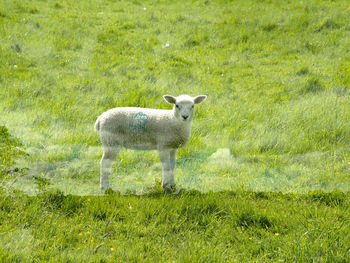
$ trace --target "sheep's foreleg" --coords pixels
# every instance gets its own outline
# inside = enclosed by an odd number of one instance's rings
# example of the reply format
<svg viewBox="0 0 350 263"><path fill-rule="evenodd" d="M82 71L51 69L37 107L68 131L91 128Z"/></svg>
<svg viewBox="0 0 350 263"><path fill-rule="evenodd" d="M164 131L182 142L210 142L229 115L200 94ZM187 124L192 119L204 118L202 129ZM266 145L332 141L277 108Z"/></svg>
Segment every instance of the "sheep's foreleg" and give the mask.
<svg viewBox="0 0 350 263"><path fill-rule="evenodd" d="M171 187L175 186L174 173L175 163L176 153L177 149L161 149L160 151L159 149L159 154L160 160L162 164L162 168L163 176L162 183L163 189L167 191L171 189Z"/></svg>
<svg viewBox="0 0 350 263"><path fill-rule="evenodd" d="M116 147L104 147L103 152L104 150L103 155L100 164L101 164L100 179L100 185L101 189L103 192L109 188L109 176L111 171L111 167L114 160L118 154L120 150L120 148Z"/></svg>
<svg viewBox="0 0 350 263"><path fill-rule="evenodd" d="M170 152L170 174L169 179L170 187L174 187L175 185L175 181L174 176L175 172L176 158L177 149L172 149Z"/></svg>

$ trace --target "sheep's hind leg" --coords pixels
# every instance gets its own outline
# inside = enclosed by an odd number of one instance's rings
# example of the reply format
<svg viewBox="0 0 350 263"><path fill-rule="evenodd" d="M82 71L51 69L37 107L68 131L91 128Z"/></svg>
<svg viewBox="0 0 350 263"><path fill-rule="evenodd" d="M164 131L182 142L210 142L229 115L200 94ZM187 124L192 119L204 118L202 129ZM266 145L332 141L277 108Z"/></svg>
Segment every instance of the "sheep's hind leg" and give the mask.
<svg viewBox="0 0 350 263"><path fill-rule="evenodd" d="M159 149L159 157L162 164L162 169L163 175L162 184L163 188L167 191L171 189L175 184L174 179L174 174L175 160L176 150L170 149Z"/></svg>
<svg viewBox="0 0 350 263"><path fill-rule="evenodd" d="M109 176L111 171L111 167L114 160L118 154L120 150L119 146L109 146L103 148L103 155L100 164L101 164L100 179L100 185L102 192L103 192L109 188Z"/></svg>

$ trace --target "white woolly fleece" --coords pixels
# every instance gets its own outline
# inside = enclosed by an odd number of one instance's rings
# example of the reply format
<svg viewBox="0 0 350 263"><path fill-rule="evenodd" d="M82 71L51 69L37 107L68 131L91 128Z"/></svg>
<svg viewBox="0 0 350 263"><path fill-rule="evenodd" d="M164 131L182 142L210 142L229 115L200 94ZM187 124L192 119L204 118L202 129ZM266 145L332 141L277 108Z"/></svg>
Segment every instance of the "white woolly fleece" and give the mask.
<svg viewBox="0 0 350 263"><path fill-rule="evenodd" d="M104 146L120 146L133 149L142 149L146 150L164 148L177 148L185 146L190 136L191 131L192 119L187 121L182 121L175 117L174 110L162 110L145 108L131 107L125 107L121 108L115 108L108 111L99 116L95 124L95 129L100 132L101 141Z"/></svg>

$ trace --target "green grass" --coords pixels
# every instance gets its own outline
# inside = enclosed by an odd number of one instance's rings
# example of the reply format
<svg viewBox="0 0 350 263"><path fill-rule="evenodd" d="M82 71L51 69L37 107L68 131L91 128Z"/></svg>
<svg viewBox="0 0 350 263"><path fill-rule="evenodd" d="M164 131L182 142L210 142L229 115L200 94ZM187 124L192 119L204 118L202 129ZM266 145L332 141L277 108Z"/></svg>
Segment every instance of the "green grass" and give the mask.
<svg viewBox="0 0 350 263"><path fill-rule="evenodd" d="M166 261L195 262L248 261L349 262L349 237L350 145L350 11L348 1L252 1L222 1L218 0L188 1L82 1L0 0L0 198L0 257L3 262L40 261L65 262L98 261ZM178 95L182 93L193 95L206 94L209 98L196 109L191 138L187 146L178 151L176 177L179 195L164 195L157 189L161 178L161 166L156 152L123 150L113 165L110 185L119 195L102 196L99 189L99 160L103 152L98 135L93 129L94 122L101 113L113 107L132 106L168 109L169 105L161 98L163 94Z"/></svg>
<svg viewBox="0 0 350 263"><path fill-rule="evenodd" d="M163 94L208 94L208 100L197 109L190 143L178 153L177 178L180 187L204 191L229 189L233 190L247 184L251 190L264 191L302 192L320 189L327 191L335 189L350 191L349 171L350 113L349 93L350 81L350 43L348 19L350 12L347 1L310 1L306 2L270 1L196 1L192 2L84 1L4 1L0 2L0 83L1 109L0 124L4 125L23 142L30 157L18 161L18 166L31 168L12 185L34 195L36 190L32 178L40 176L49 179L55 187L72 194L98 194L99 159L102 153L98 136L93 130L94 121L103 111L118 106L134 106L158 108L169 108L162 98ZM112 187L119 191L134 190L141 193L143 187L150 187L161 177L156 153L138 153L123 151L113 168ZM206 164L210 155L220 148L229 148L232 155L223 166L212 161L210 167Z"/></svg>
<svg viewBox="0 0 350 263"><path fill-rule="evenodd" d="M184 262L330 262L346 262L350 261L349 248L349 195L341 192L313 192L307 195L259 193L241 191L202 194L196 191L182 191L177 194L164 194L160 187L145 195L111 195L95 197L66 195L58 191L45 192L33 197L14 192L7 196L2 188L0 199L0 257L3 262Z"/></svg>

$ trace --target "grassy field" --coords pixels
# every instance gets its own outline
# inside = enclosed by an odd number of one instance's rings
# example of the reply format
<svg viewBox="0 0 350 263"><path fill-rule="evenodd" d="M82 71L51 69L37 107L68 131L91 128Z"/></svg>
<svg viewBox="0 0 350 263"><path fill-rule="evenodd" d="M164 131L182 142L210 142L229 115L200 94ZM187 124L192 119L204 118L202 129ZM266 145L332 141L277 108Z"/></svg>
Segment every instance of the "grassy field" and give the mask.
<svg viewBox="0 0 350 263"><path fill-rule="evenodd" d="M0 195L0 262L349 262L350 229L349 225L350 195L339 192L326 193L316 192L307 195L260 193L241 191L203 194L195 191L182 191L176 195L163 194L161 190L153 189L149 194L140 196L130 195L126 196L114 195L88 197L65 195L61 192L47 192L31 197L18 192L7 195L1 190Z"/></svg>
<svg viewBox="0 0 350 263"><path fill-rule="evenodd" d="M271 1L199 1L195 2L79 1L2 1L0 5L0 81L1 111L0 122L22 141L29 156L18 163L21 168L30 167L26 175L20 176L13 186L30 194L36 194L32 176L45 178L66 193L77 194L98 194L99 159L102 152L98 136L93 130L94 121L103 111L118 106L132 106L170 108L161 95L188 93L192 95L207 94L209 99L197 109L191 141L178 155L177 178L179 187L204 191L233 190L244 185L255 191L305 192L320 189L349 191L350 187L350 98L350 27L348 21L350 10L347 1L309 1L305 2ZM122 192L129 190L140 192L161 178L157 152L141 152L123 151L113 167L112 188ZM220 148L218 155L209 157Z"/></svg>
<svg viewBox="0 0 350 263"><path fill-rule="evenodd" d="M349 262L350 126L350 7L348 1L279 1L275 0L247 1L162 1L102 1L0 0L0 201L0 258L3 262L40 261L64 262L73 261L168 261L193 262L248 261ZM156 152L123 150L113 164L110 186L119 194L102 196L99 187L99 160L103 151L98 136L92 129L97 116L108 109L119 106L136 106L169 109L169 105L162 99L163 94L179 95L183 93L193 95L206 94L209 98L196 109L191 138L187 146L178 152L176 178L179 194L163 195L159 189L162 169Z"/></svg>

